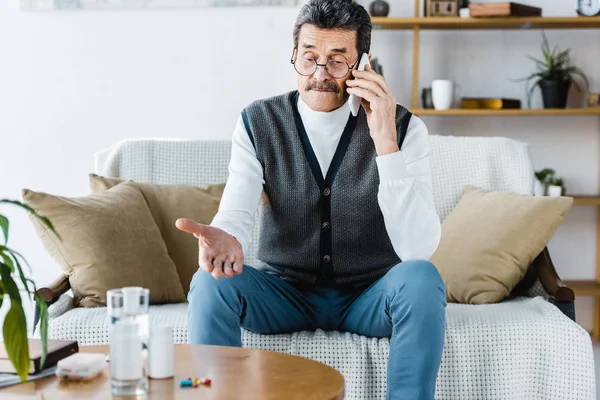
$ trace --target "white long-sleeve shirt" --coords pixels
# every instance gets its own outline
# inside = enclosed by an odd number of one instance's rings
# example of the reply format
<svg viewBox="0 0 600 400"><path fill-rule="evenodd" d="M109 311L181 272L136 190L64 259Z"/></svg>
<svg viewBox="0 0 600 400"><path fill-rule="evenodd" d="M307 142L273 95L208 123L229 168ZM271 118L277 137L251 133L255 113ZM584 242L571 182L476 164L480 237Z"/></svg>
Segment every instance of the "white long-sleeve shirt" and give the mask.
<svg viewBox="0 0 600 400"><path fill-rule="evenodd" d="M387 232L396 253L401 260L429 260L439 244L441 232L440 222L434 204L429 160L430 152L427 128L421 119L413 115L410 120L401 151L382 156L377 156L376 161L380 179L378 195L378 203L383 215ZM245 253L248 248L265 179L262 167L256 156L255 150L240 115L232 139L232 152L229 167L229 176L218 211L211 224L227 232L239 241ZM328 169L350 114L347 104L331 112L315 112L298 96L298 110L324 177Z"/></svg>

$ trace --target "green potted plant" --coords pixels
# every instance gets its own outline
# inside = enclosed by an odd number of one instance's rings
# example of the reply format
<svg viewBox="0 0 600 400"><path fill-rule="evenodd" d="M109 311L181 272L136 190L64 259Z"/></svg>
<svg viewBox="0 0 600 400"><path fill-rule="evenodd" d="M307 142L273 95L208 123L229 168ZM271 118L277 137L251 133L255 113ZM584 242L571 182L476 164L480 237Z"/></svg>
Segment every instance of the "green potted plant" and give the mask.
<svg viewBox="0 0 600 400"><path fill-rule="evenodd" d="M29 350L27 332L27 324L22 302L21 292L25 292L36 300L36 306L40 316L40 329L43 351L41 362L43 367L47 352L47 340L48 318L47 305L39 295L33 281L25 276L21 263L25 264L31 270L25 258L18 252L8 246L9 228L9 219L0 213L0 230L2 234L0 238L0 306L4 302L10 301L10 307L3 322L2 329L5 347L10 360L22 382L27 378L29 370ZM4 199L0 199L0 204L11 204L21 207L34 215L42 224L59 237L51 223L47 218L39 215L30 207L18 201Z"/></svg>
<svg viewBox="0 0 600 400"><path fill-rule="evenodd" d="M561 196L564 194L564 186L563 179L558 177L553 177L548 183L548 195L556 197Z"/></svg>
<svg viewBox="0 0 600 400"><path fill-rule="evenodd" d="M585 84L585 89L587 92L589 85L588 78L580 68L573 65L571 60L570 49L559 51L556 45L552 50L544 33L543 35L542 50L542 60L529 56L528 57L536 63L538 71L524 78L519 81L527 81L527 100L530 109L531 107L531 97L536 88L539 87L542 93L544 108L566 108L568 94L571 84L575 84L581 91L583 89L574 78L580 77Z"/></svg>
<svg viewBox="0 0 600 400"><path fill-rule="evenodd" d="M547 191L549 181L553 179L555 172L553 169L547 168L535 172L536 179L534 183L534 195L539 196L545 196Z"/></svg>

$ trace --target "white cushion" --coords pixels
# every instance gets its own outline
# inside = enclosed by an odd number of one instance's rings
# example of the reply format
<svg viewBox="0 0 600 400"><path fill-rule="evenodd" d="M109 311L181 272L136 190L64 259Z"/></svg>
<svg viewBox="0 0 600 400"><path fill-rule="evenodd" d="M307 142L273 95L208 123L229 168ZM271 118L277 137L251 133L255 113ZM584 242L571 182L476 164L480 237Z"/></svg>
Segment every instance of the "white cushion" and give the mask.
<svg viewBox="0 0 600 400"><path fill-rule="evenodd" d="M436 399L479 400L489 398L508 400L554 399L593 400L595 396L594 363L590 337L587 332L567 318L557 308L540 297L532 298L519 298L498 304L486 305L449 304L447 308L445 347L437 384ZM243 330L243 345L247 347L277 351L303 356L328 364L342 373L346 379L347 399L384 399L389 342L387 338L382 339L370 338L349 333L316 331L277 335L260 335ZM80 345L96 345L107 344L108 338L106 308L74 308L50 321L49 336L56 339L77 339ZM169 325L174 327L174 338L177 343L185 343L187 335L187 303L150 307L150 326ZM61 299L57 307L68 309L68 299Z"/></svg>

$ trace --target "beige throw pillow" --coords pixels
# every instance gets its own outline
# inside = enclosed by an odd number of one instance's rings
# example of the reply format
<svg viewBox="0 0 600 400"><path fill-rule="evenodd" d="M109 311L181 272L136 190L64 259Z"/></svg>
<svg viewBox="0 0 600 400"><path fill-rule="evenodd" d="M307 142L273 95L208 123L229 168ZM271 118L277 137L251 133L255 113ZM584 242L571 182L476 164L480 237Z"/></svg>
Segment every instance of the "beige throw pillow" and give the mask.
<svg viewBox="0 0 600 400"><path fill-rule="evenodd" d="M451 302L475 304L495 303L505 298L523 277L536 256L544 249L572 206L573 199L569 197L541 197L527 196L509 192L491 192L467 186L460 201L452 212L442 223L441 241L430 261L438 268L447 288L447 300Z"/></svg>
<svg viewBox="0 0 600 400"><path fill-rule="evenodd" d="M46 249L69 277L76 304L85 307L106 306L106 290L128 286L141 286L150 289L150 302L154 304L182 302L186 300L173 262L169 257L164 242L141 193L134 185L128 184L97 194L75 198L68 198L24 189L23 201L40 214L49 218L62 240L49 231L34 217L30 216L37 233Z"/></svg>
<svg viewBox="0 0 600 400"><path fill-rule="evenodd" d="M225 184L219 184L202 187L187 185L145 183L99 176L95 174L90 174L90 185L93 193L99 193L122 183L127 182L140 190L146 200L152 214L165 242L169 255L174 262L185 294L187 295L193 275L198 269L198 240L192 235L176 228L175 221L179 218L189 218L199 223L207 225L211 223L218 210Z"/></svg>

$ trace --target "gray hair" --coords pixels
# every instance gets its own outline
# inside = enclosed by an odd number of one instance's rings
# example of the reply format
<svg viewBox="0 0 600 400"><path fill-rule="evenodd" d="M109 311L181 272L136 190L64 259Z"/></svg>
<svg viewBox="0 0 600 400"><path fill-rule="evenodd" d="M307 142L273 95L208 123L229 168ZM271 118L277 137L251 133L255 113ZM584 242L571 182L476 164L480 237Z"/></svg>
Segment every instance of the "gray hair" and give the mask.
<svg viewBox="0 0 600 400"><path fill-rule="evenodd" d="M304 24L311 24L320 29L341 29L357 31L357 47L359 58L362 53L369 53L371 41L371 33L372 27L370 17L364 7L352 0L311 0L301 8L295 23L293 34L294 47L298 47L299 34L301 29Z"/></svg>

